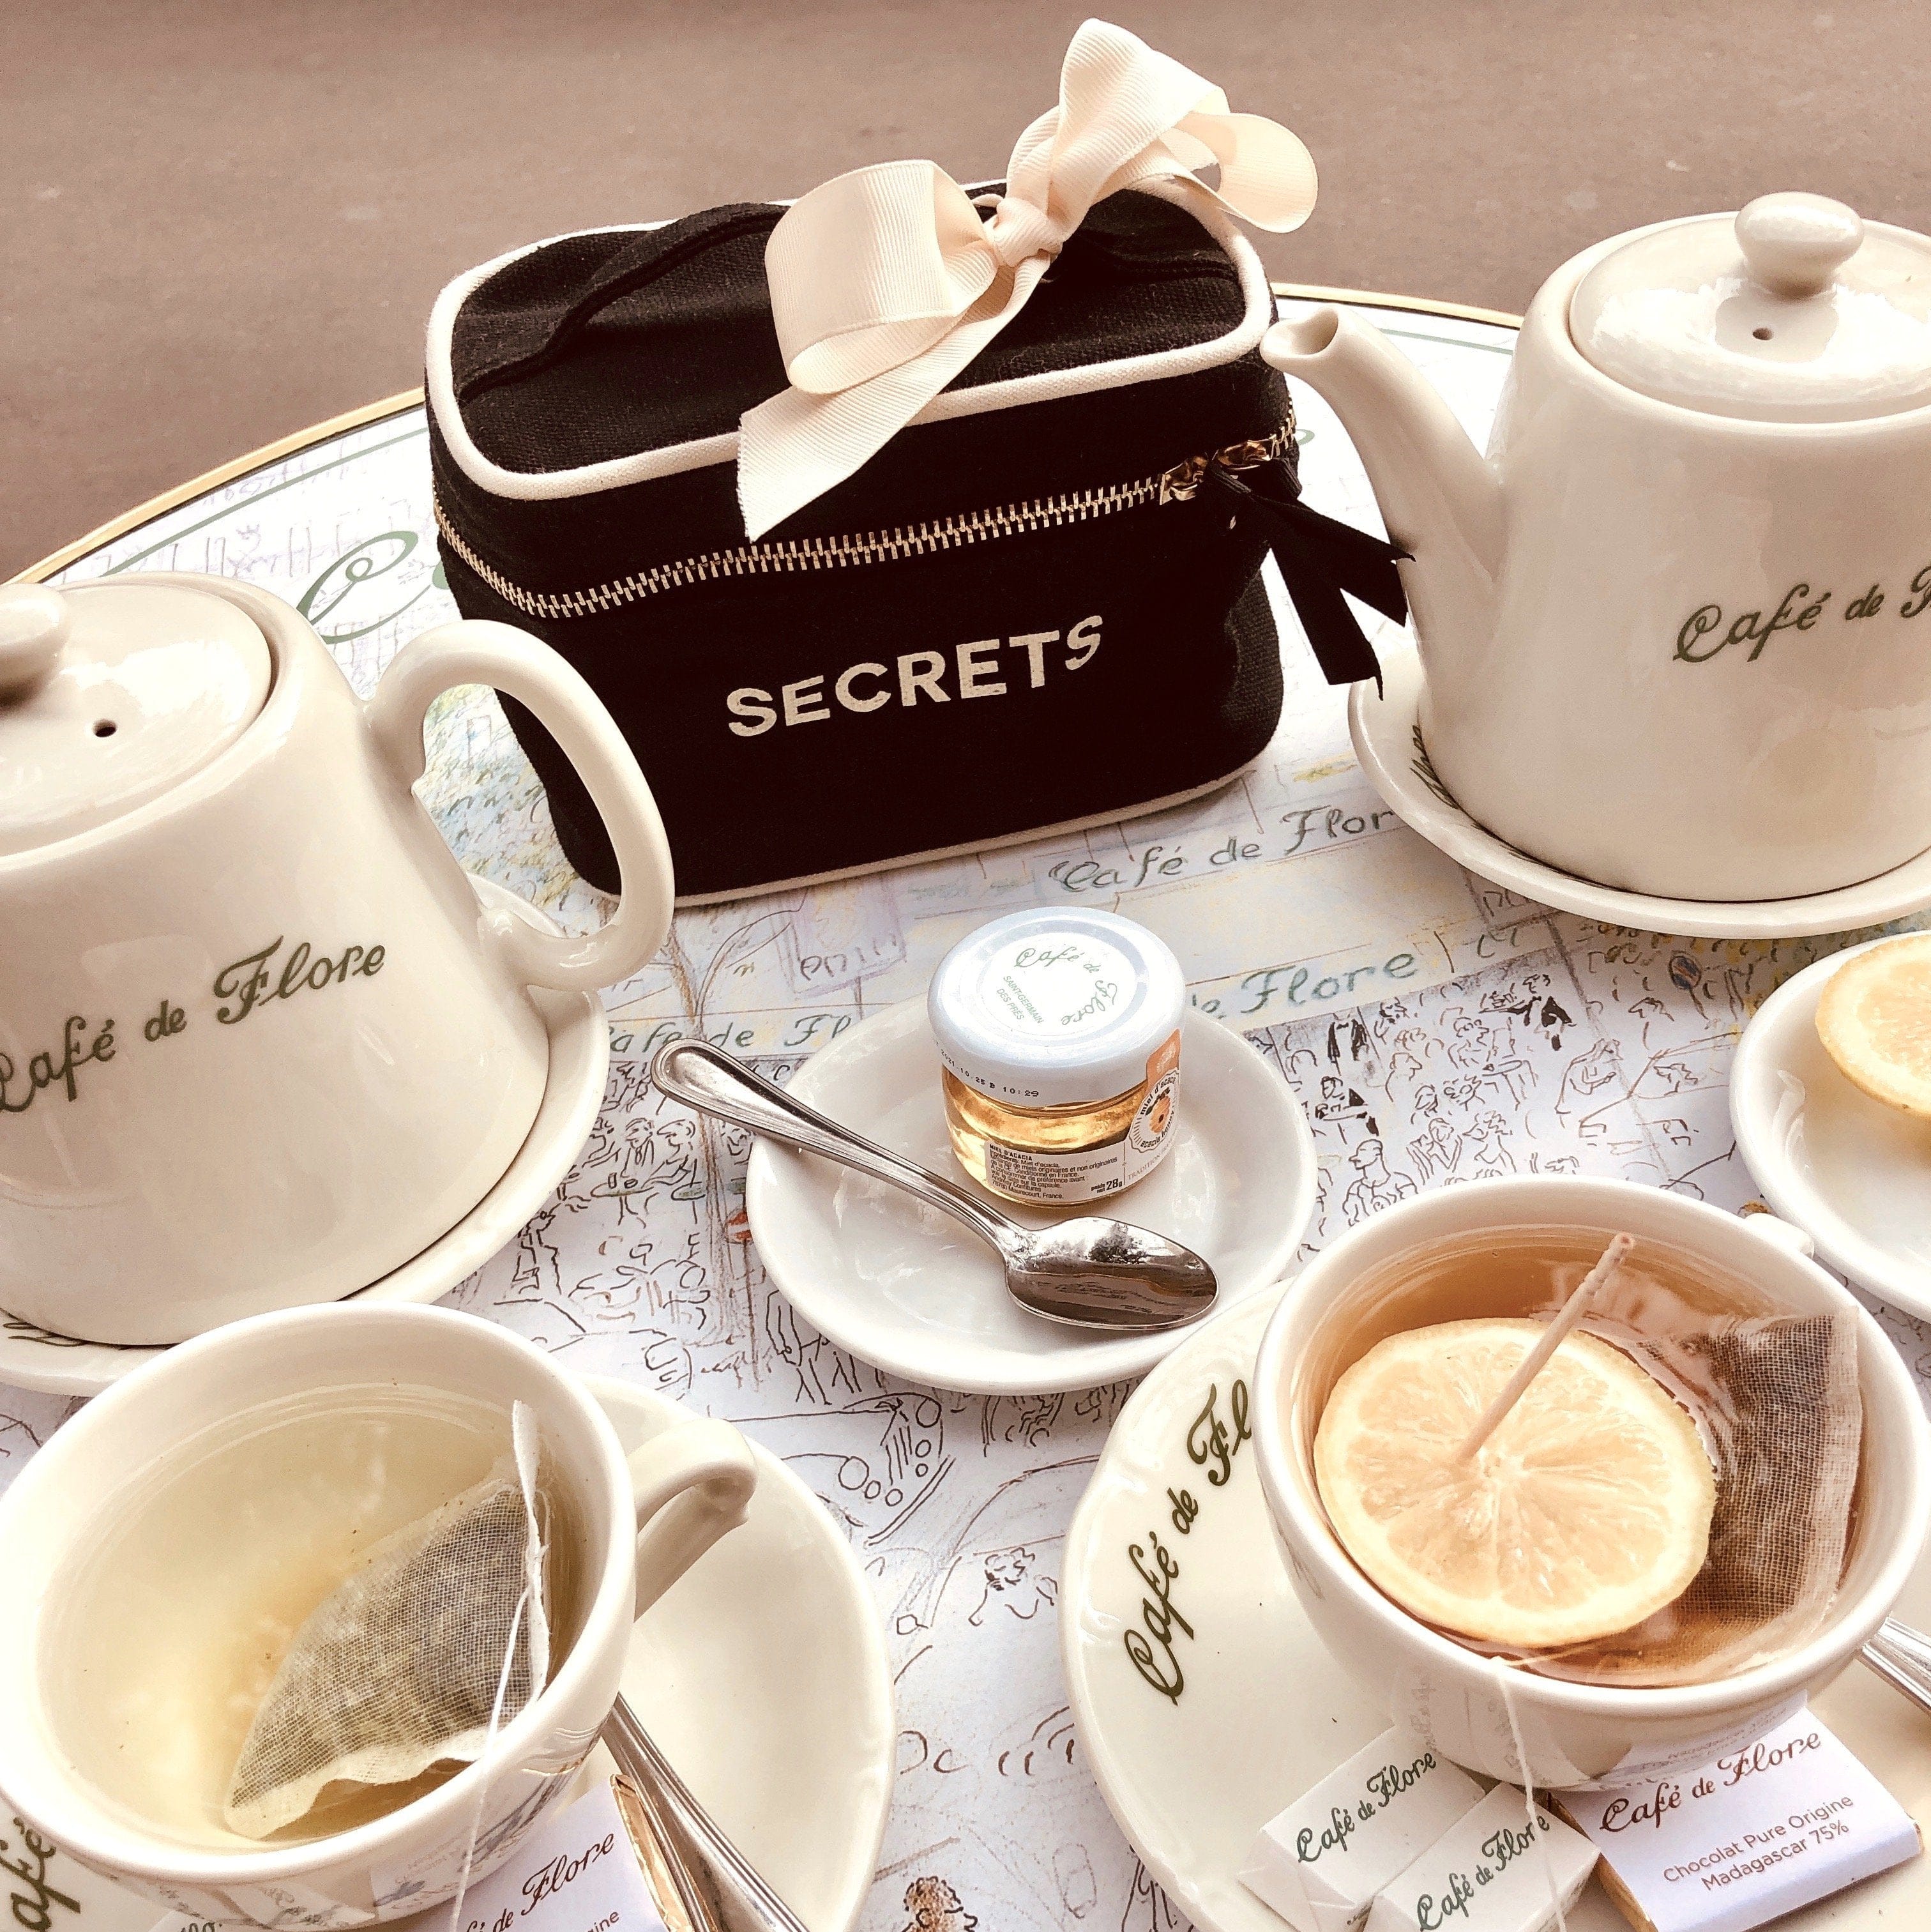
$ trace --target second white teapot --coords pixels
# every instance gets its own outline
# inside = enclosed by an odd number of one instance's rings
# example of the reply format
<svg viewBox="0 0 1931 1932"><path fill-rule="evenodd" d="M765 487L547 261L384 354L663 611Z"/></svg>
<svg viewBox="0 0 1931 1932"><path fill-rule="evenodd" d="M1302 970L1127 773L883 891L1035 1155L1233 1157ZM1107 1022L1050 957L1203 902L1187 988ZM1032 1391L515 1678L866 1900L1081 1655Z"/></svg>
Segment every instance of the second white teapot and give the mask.
<svg viewBox="0 0 1931 1932"><path fill-rule="evenodd" d="M1566 263L1537 294L1525 317L1485 458L1413 364L1372 327L1326 308L1276 325L1262 345L1273 364L1310 382L1336 408L1363 458L1392 537L1413 554L1402 566L1426 671L1422 732L1435 772L1470 815L1523 852L1580 877L1633 892L1709 901L1771 899L1831 890L1887 871L1931 847L1931 240L1813 195L1774 194L1729 214L1668 222L1601 243Z"/></svg>

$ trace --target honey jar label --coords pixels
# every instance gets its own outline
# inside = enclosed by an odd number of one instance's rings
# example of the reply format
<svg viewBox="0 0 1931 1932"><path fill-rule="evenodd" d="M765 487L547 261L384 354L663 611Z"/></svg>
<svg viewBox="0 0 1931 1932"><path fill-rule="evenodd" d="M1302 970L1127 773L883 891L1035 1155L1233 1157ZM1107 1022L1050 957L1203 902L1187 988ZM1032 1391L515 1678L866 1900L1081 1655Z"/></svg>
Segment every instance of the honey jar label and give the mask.
<svg viewBox="0 0 1931 1932"><path fill-rule="evenodd" d="M1062 1038L1086 1034L1110 1022L1129 997L1136 978L1133 962L1120 949L1096 938L1069 934L1015 940L992 954L979 990L986 1006L1014 1032L1029 1036Z"/></svg>
<svg viewBox="0 0 1931 1932"><path fill-rule="evenodd" d="M1145 1094L1127 1131L1126 1139L1132 1154L1141 1157L1141 1163L1132 1178L1138 1179L1157 1160L1174 1124L1177 1108L1180 1072L1180 1036L1177 1030L1148 1058Z"/></svg>
<svg viewBox="0 0 1931 1932"><path fill-rule="evenodd" d="M1129 1178L1129 1141L1123 1136L1101 1145L1075 1151L1042 1151L988 1141L984 1148L988 1185L1010 1198L1041 1204L1079 1204L1121 1192L1151 1165L1151 1160L1142 1160Z"/></svg>
<svg viewBox="0 0 1931 1932"><path fill-rule="evenodd" d="M1149 1173L1165 1153L1177 1114L1180 1074L1180 1036L1177 1030L1149 1058L1146 1090L1125 1132L1101 1144L1075 1150L1045 1150L1016 1147L991 1139L984 1144L987 1184L1009 1198L1041 1204L1075 1204L1092 1202L1122 1192Z"/></svg>

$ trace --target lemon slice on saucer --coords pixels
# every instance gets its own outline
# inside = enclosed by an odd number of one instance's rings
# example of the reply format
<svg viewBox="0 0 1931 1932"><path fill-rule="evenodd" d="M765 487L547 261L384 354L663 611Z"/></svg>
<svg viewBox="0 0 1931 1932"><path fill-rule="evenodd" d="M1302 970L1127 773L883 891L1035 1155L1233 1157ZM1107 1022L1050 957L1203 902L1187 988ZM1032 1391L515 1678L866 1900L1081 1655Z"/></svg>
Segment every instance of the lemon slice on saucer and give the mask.
<svg viewBox="0 0 1931 1932"><path fill-rule="evenodd" d="M1818 1036L1832 1060L1857 1087L1882 1102L1912 1114L1931 1117L1931 934L1920 934L1882 944L1849 959L1827 981L1816 1010Z"/></svg>
<svg viewBox="0 0 1931 1932"><path fill-rule="evenodd" d="M1459 1447L1544 1330L1537 1320L1480 1319L1429 1326L1385 1339L1341 1376L1321 1415L1314 1448L1320 1494L1340 1541L1372 1581L1402 1606L1429 1624L1510 1648L1541 1650L1629 1630L1681 1594L1704 1564L1715 1498L1715 1474L1690 1414L1633 1360L1591 1335L1568 1336L1472 1459L1459 1458Z"/></svg>

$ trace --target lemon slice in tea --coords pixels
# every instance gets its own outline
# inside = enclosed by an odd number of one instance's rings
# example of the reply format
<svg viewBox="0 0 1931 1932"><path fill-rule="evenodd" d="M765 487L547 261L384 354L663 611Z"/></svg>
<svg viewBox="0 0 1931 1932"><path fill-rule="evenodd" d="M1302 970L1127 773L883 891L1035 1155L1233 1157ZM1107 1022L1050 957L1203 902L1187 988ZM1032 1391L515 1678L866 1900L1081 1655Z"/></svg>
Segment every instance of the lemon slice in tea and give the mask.
<svg viewBox="0 0 1931 1932"><path fill-rule="evenodd" d="M1833 1060L1854 1084L1877 1100L1912 1114L1931 1117L1931 934L1906 936L1874 947L1846 962L1828 981L1819 1002L1816 1019L1820 1040Z"/></svg>
<svg viewBox="0 0 1931 1932"><path fill-rule="evenodd" d="M1621 1352L1587 1334L1568 1336L1473 1458L1459 1457L1461 1444L1544 1330L1537 1320L1478 1319L1434 1325L1386 1338L1341 1376L1322 1414L1314 1444L1316 1481L1336 1534L1370 1580L1402 1606L1429 1624L1501 1646L1528 1650L1576 1643L1630 1629L1681 1594L1704 1564L1715 1496L1715 1473L1690 1414L1653 1377Z"/></svg>

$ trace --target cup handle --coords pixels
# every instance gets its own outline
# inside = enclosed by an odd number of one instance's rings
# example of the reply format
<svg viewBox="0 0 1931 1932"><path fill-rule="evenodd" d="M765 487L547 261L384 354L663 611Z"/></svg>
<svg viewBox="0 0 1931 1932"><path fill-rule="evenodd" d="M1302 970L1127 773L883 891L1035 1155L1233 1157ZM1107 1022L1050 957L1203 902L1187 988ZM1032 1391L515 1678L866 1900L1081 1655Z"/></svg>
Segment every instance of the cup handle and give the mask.
<svg viewBox="0 0 1931 1932"><path fill-rule="evenodd" d="M638 1448L628 1458L637 1522L636 1614L640 1616L721 1538L743 1522L757 1481L756 1466L749 1444L739 1431L719 1420L697 1419L682 1424Z"/></svg>
<svg viewBox="0 0 1931 1932"><path fill-rule="evenodd" d="M1766 1209L1744 1210L1739 1218L1759 1238L1805 1258L1813 1258L1816 1252L1816 1244L1810 1234L1801 1228Z"/></svg>
<svg viewBox="0 0 1931 1932"><path fill-rule="evenodd" d="M496 907L481 916L521 982L568 991L595 991L628 977L659 950L670 930L674 891L670 854L654 800L631 748L586 680L556 652L529 634L494 620L466 620L433 628L412 639L392 660L367 706L367 722L382 757L406 787L413 787L426 768L423 722L432 701L447 688L469 684L488 685L516 697L541 721L574 765L602 818L620 866L621 890L616 907L601 928L585 936L541 932L511 908Z"/></svg>

